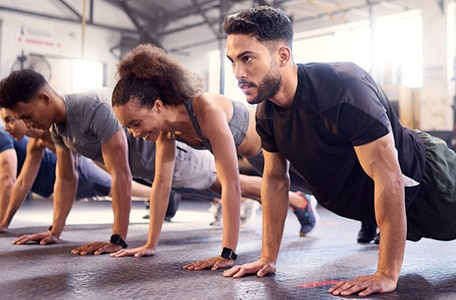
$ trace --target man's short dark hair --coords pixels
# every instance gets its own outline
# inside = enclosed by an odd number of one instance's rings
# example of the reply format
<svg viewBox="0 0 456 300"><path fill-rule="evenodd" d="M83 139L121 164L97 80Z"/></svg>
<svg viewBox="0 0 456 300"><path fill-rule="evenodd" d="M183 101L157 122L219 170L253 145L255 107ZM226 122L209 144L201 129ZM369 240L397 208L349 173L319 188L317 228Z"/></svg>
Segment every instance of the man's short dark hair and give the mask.
<svg viewBox="0 0 456 300"><path fill-rule="evenodd" d="M282 10L268 6L259 6L246 9L242 11L237 15L225 18L223 25L223 28L226 34L242 34L255 36L260 42L271 41L283 41L291 48L293 40L293 27L291 21Z"/></svg>
<svg viewBox="0 0 456 300"><path fill-rule="evenodd" d="M24 102L26 103L32 100L43 86L45 86L47 83L46 79L39 73L35 71L28 69L24 69L26 70L14 71L7 77L3 79L0 83L0 107L11 109L20 102Z"/></svg>

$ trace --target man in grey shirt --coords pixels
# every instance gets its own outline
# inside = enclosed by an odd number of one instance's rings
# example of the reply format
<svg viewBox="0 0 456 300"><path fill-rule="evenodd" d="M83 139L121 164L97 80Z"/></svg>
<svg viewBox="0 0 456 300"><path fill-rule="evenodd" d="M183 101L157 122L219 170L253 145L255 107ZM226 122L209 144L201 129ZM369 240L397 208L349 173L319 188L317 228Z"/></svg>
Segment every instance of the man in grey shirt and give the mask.
<svg viewBox="0 0 456 300"><path fill-rule="evenodd" d="M57 161L56 170L56 179L54 187L54 215L52 225L47 231L21 237L12 243L21 244L31 241L38 241L42 244L55 243L63 230L67 216L71 209L75 196L77 184L77 156L82 155L103 164L112 177L112 206L114 214L111 242L96 242L71 250L75 254L97 254L114 252L126 246L125 239L127 235L131 205L131 185L132 177L128 161L128 148L125 134L115 117L107 102L109 98L109 89L100 90L95 93L91 92L62 96L55 91L40 74L31 70L24 70L11 73L1 84L1 95L2 106L9 108L30 127L51 131L52 138L56 148Z"/></svg>

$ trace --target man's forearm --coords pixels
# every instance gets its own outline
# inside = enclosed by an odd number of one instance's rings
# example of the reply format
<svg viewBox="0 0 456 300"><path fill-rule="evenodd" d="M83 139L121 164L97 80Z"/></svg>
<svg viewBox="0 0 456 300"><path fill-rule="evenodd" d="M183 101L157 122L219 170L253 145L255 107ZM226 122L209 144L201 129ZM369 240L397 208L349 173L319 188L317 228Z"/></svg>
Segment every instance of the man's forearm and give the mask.
<svg viewBox="0 0 456 300"><path fill-rule="evenodd" d="M8 226L17 211L26 199L27 195L30 191L30 187L23 182L19 178L15 183L11 193L10 196L10 200L6 210L6 212L1 220L4 220L1 222L7 225L5 226Z"/></svg>
<svg viewBox="0 0 456 300"><path fill-rule="evenodd" d="M57 178L55 183L54 190L54 213L52 226L51 233L59 238L64 228L66 221L75 199L76 193L77 183L77 179L66 180Z"/></svg>
<svg viewBox="0 0 456 300"><path fill-rule="evenodd" d="M7 211L12 192L12 185L11 180L2 180L0 183L0 226L5 227L7 227L9 223L9 217Z"/></svg>
<svg viewBox="0 0 456 300"><path fill-rule="evenodd" d="M280 185L268 183L267 181L263 181L263 184L261 192L263 217L263 229L262 250L261 257L266 258L275 262L277 259L283 234L285 220L288 210L288 185L284 183Z"/></svg>
<svg viewBox="0 0 456 300"><path fill-rule="evenodd" d="M386 194L376 195L376 208L377 221L381 234L378 256L378 271L387 276L397 281L402 266L406 240L406 219L404 193L403 194L404 188L400 186L394 193L394 188L382 189L387 190Z"/></svg>

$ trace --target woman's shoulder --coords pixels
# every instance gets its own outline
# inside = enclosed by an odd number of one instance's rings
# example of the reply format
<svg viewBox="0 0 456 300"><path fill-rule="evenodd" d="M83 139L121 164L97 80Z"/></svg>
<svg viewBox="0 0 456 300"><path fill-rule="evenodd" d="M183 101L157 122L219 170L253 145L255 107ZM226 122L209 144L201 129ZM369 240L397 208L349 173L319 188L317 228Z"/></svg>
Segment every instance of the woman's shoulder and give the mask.
<svg viewBox="0 0 456 300"><path fill-rule="evenodd" d="M194 96L192 106L195 111L199 110L202 111L221 110L226 111L231 109L232 104L232 100L228 98L223 95L215 93L209 93L207 92Z"/></svg>

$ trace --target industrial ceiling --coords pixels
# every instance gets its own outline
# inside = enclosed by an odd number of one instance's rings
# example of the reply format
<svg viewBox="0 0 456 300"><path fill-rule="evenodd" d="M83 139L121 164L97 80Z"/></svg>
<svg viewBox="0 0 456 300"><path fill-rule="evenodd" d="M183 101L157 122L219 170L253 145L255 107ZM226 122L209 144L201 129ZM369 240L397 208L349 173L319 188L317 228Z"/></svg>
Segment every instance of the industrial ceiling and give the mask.
<svg viewBox="0 0 456 300"><path fill-rule="evenodd" d="M40 4L46 1L59 8L58 13L43 12L32 5L25 8L14 5L2 5L2 0L0 4L0 9L65 21L76 22L83 20L89 26L98 26L122 32L122 38L118 45L113 46L122 54L136 44L144 42L150 42L162 47L168 51L174 52L185 51L193 48L211 44L215 45L224 39L221 24L226 16L237 12L244 8L256 5L268 5L280 8L290 16L296 28L311 29L350 22L369 20L373 17L396 13L414 9L413 5L417 1L409 0L265 0L41 0ZM127 22L115 22L109 14L99 12L108 8L118 10L126 17ZM433 2L442 9L444 0L423 0ZM9 3L17 3L21 0L16 0Z"/></svg>

